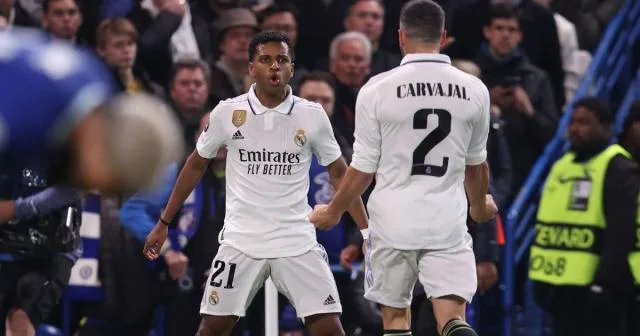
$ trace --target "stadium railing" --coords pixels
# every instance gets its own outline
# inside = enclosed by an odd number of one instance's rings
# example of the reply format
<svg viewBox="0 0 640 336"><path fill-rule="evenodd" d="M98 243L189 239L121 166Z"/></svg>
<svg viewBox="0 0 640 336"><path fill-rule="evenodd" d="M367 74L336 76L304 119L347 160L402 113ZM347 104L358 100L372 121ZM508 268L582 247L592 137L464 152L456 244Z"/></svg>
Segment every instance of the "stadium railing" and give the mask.
<svg viewBox="0 0 640 336"><path fill-rule="evenodd" d="M567 105L561 118L555 135L531 170L527 179L507 213L505 224L506 243L504 253L504 269L502 280L504 288L503 303L504 308L503 335L508 336L519 334L516 330L517 325L516 289L519 284L516 283L516 272L519 266L528 264L526 258L529 247L535 236L533 224L536 214L537 206L542 186L551 165L568 149L569 145L565 138L565 132L571 119L571 112L576 101L586 96L597 96L613 104L622 100L620 111L616 117L615 130L620 131L629 106L640 83L638 79L634 80L638 64L638 51L640 36L640 0L627 0L610 23L593 57L590 65L573 100ZM524 297L529 296L530 284L523 284ZM534 315L540 312L538 307L526 307L533 309L524 313ZM527 328L526 335L541 335L531 328ZM630 83L633 87L628 90Z"/></svg>

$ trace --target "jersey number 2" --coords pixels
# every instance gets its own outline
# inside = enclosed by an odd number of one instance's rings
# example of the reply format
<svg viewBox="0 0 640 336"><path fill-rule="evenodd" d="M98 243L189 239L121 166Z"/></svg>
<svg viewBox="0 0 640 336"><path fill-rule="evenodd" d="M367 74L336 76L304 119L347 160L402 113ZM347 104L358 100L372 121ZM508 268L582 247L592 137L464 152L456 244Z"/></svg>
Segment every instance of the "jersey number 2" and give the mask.
<svg viewBox="0 0 640 336"><path fill-rule="evenodd" d="M411 175L424 175L438 177L442 177L448 170L449 157L444 156L440 165L425 164L425 156L451 132L451 115L447 110L439 109L421 109L414 113L413 122L413 129L427 129L427 120L429 115L434 115L438 117L438 126L423 139L413 152L413 162L411 171Z"/></svg>

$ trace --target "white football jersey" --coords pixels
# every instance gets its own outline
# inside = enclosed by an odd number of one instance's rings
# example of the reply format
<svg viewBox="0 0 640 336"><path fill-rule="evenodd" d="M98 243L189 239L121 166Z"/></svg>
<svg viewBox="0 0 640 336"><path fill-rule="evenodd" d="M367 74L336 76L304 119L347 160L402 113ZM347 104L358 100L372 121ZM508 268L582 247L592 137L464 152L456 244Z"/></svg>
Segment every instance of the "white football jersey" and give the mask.
<svg viewBox="0 0 640 336"><path fill-rule="evenodd" d="M219 103L211 112L209 122L198 139L197 148L198 154L205 158L213 158L222 146L227 147L226 168L226 211L224 227L219 236L219 244L231 246L254 258L277 258L304 254L317 244L314 226L306 219L311 211L307 198L309 183L309 170L313 152L317 156L319 163L325 166L341 157L341 151L335 139L329 119L321 105L294 96L289 87L289 94L284 102L275 108L267 108L260 103L252 87L248 93Z"/></svg>
<svg viewBox="0 0 640 336"><path fill-rule="evenodd" d="M437 54L410 54L404 57L399 67L374 77L360 90L356 104L355 140L352 167L363 172L376 173L376 186L368 201L371 232L391 247L401 249L434 249L447 248L461 243L466 232L467 201L463 183L465 166L482 164L486 158L486 144L489 127L490 100L487 88L480 80L453 67L448 56Z"/></svg>

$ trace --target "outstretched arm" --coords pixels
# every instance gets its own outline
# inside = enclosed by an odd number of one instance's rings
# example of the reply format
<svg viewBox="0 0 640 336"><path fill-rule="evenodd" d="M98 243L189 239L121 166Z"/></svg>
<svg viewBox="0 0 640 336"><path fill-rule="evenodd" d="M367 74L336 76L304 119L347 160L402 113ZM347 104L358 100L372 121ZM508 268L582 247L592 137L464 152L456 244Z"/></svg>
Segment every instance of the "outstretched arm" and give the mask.
<svg viewBox="0 0 640 336"><path fill-rule="evenodd" d="M348 168L344 159L341 157L327 167L334 189L338 191L331 203L338 203L333 207L338 207L335 212L341 215L348 210L351 216L360 230L368 228L368 219L364 204L360 196L367 188L372 181L373 175L360 172L352 168ZM349 202L347 203L339 203L341 202ZM337 197L340 193L340 198ZM330 229L328 228L320 228L323 229Z"/></svg>

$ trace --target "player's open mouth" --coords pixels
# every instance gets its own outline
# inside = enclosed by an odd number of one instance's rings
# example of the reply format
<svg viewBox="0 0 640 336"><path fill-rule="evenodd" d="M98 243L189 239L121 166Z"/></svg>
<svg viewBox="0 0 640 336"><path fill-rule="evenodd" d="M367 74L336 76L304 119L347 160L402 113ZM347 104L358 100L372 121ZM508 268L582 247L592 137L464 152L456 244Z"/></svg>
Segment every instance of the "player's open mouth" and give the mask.
<svg viewBox="0 0 640 336"><path fill-rule="evenodd" d="M272 85L279 85L280 83L280 79L278 75L275 74L270 77L269 82Z"/></svg>

